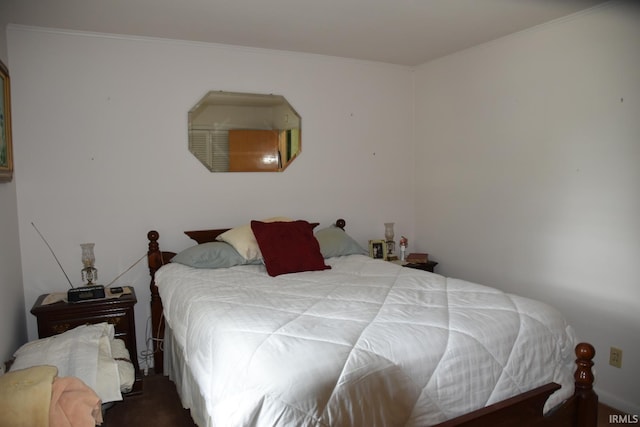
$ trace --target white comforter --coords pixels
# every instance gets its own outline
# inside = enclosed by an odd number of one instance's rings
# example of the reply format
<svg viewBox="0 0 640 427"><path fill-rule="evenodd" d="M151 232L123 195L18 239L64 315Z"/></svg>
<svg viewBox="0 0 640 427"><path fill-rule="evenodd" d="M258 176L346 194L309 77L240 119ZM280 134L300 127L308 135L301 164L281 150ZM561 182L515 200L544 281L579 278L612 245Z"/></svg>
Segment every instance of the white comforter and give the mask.
<svg viewBox="0 0 640 427"><path fill-rule="evenodd" d="M358 255L327 259L333 269L269 277L263 266L245 266L214 270L196 269L177 264L164 265L155 275L167 320L201 389L213 426L422 426L434 424L504 399L554 380L563 387L547 401L547 409L573 393L574 339L571 329L555 309L539 302L504 293L499 290Z"/></svg>

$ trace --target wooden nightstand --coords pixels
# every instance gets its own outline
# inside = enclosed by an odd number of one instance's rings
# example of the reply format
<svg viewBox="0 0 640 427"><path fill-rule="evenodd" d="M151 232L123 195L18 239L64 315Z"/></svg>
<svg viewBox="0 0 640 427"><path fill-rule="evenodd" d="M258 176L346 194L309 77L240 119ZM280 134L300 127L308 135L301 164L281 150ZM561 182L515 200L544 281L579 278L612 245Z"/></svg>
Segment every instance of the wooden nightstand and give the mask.
<svg viewBox="0 0 640 427"><path fill-rule="evenodd" d="M427 263L409 263L402 265L405 267L411 268L418 269L430 272L434 272L434 268L438 265L438 262L430 261L425 262Z"/></svg>
<svg viewBox="0 0 640 427"><path fill-rule="evenodd" d="M107 322L114 325L115 337L123 340L130 354L131 360L135 368L136 376L132 391L125 396L135 395L142 393L143 385L142 376L138 362L135 327L134 306L137 302L134 289L130 287L131 293L122 295L118 298L112 298L72 303L61 302L45 305L41 304L48 294L41 295L36 301L30 312L37 317L39 339L62 333L79 325Z"/></svg>

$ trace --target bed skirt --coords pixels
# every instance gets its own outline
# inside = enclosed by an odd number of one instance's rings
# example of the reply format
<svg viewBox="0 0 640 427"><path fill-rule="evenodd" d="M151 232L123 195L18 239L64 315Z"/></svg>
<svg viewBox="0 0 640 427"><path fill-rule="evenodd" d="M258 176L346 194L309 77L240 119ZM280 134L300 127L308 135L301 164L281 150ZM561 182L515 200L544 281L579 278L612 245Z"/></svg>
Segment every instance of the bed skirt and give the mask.
<svg viewBox="0 0 640 427"><path fill-rule="evenodd" d="M166 325L163 343L164 353L164 374L169 376L169 379L175 383L183 408L188 409L196 425L200 427L214 427L206 408L206 403L199 390L195 380L185 361L184 354L184 350L174 338L169 325Z"/></svg>

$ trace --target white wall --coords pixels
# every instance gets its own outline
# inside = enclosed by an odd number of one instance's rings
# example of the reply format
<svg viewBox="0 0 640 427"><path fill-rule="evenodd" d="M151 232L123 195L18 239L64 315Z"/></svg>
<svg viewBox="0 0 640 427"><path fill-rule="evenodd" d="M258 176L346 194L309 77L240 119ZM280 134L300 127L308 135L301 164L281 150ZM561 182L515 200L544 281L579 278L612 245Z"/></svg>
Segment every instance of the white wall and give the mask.
<svg viewBox="0 0 640 427"><path fill-rule="evenodd" d="M602 401L636 414L640 412L640 395L636 389L640 373L640 285L640 68L640 9L628 3L613 3L426 64L416 70L417 245L441 263L438 270L446 275L464 278L549 302L562 311L576 328L579 337L596 345L597 389ZM608 365L609 346L624 349L622 370Z"/></svg>
<svg viewBox="0 0 640 427"><path fill-rule="evenodd" d="M0 301L0 363L10 359L14 353L27 339L25 312L25 301L22 277L18 228L16 185L14 181L10 183L0 183L0 234L2 238L0 244L0 290L2 294Z"/></svg>
<svg viewBox="0 0 640 427"><path fill-rule="evenodd" d="M0 363L10 359L17 348L25 342L27 337L24 304L24 293L22 280L19 241L17 208L16 179L8 183L0 183L0 237L0 287L3 296L0 300ZM11 79L12 73L6 53L6 25L0 17L0 59L9 69Z"/></svg>
<svg viewBox="0 0 640 427"><path fill-rule="evenodd" d="M406 163L412 152L412 70L405 67L327 57L164 40L99 35L9 26L8 47L14 79L14 131L18 204L26 306L29 310L39 294L67 289L66 280L30 222L34 222L51 244L75 285L80 283L80 242L94 242L100 283L109 282L147 251L146 233L152 229L159 230L161 247L178 251L192 244L181 231L240 225L252 219L283 215L331 224L337 217L345 217L349 233L364 245L371 238L383 238L385 221L396 221L396 232L413 237L413 169ZM302 117L302 155L283 173L210 173L187 150L187 111L209 90L283 94ZM138 344L142 350L149 311L148 271L145 259L118 282L134 284L138 298L136 309ZM34 317L27 315L30 339L37 337Z"/></svg>

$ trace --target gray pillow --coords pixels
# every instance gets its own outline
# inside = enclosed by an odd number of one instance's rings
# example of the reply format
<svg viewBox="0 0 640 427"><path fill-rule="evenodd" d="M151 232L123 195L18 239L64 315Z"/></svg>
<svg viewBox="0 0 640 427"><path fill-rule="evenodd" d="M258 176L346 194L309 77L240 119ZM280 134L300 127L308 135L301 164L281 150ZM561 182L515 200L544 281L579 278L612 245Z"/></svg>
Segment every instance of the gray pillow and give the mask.
<svg viewBox="0 0 640 427"><path fill-rule="evenodd" d="M247 262L231 245L225 242L219 242L217 241L200 244L186 249L174 256L171 262L175 262L196 268L226 268L238 265L246 264Z"/></svg>
<svg viewBox="0 0 640 427"><path fill-rule="evenodd" d="M326 258L356 254L368 255L368 251L363 248L343 230L334 226L319 230L314 234L320 245L320 250L324 258Z"/></svg>

